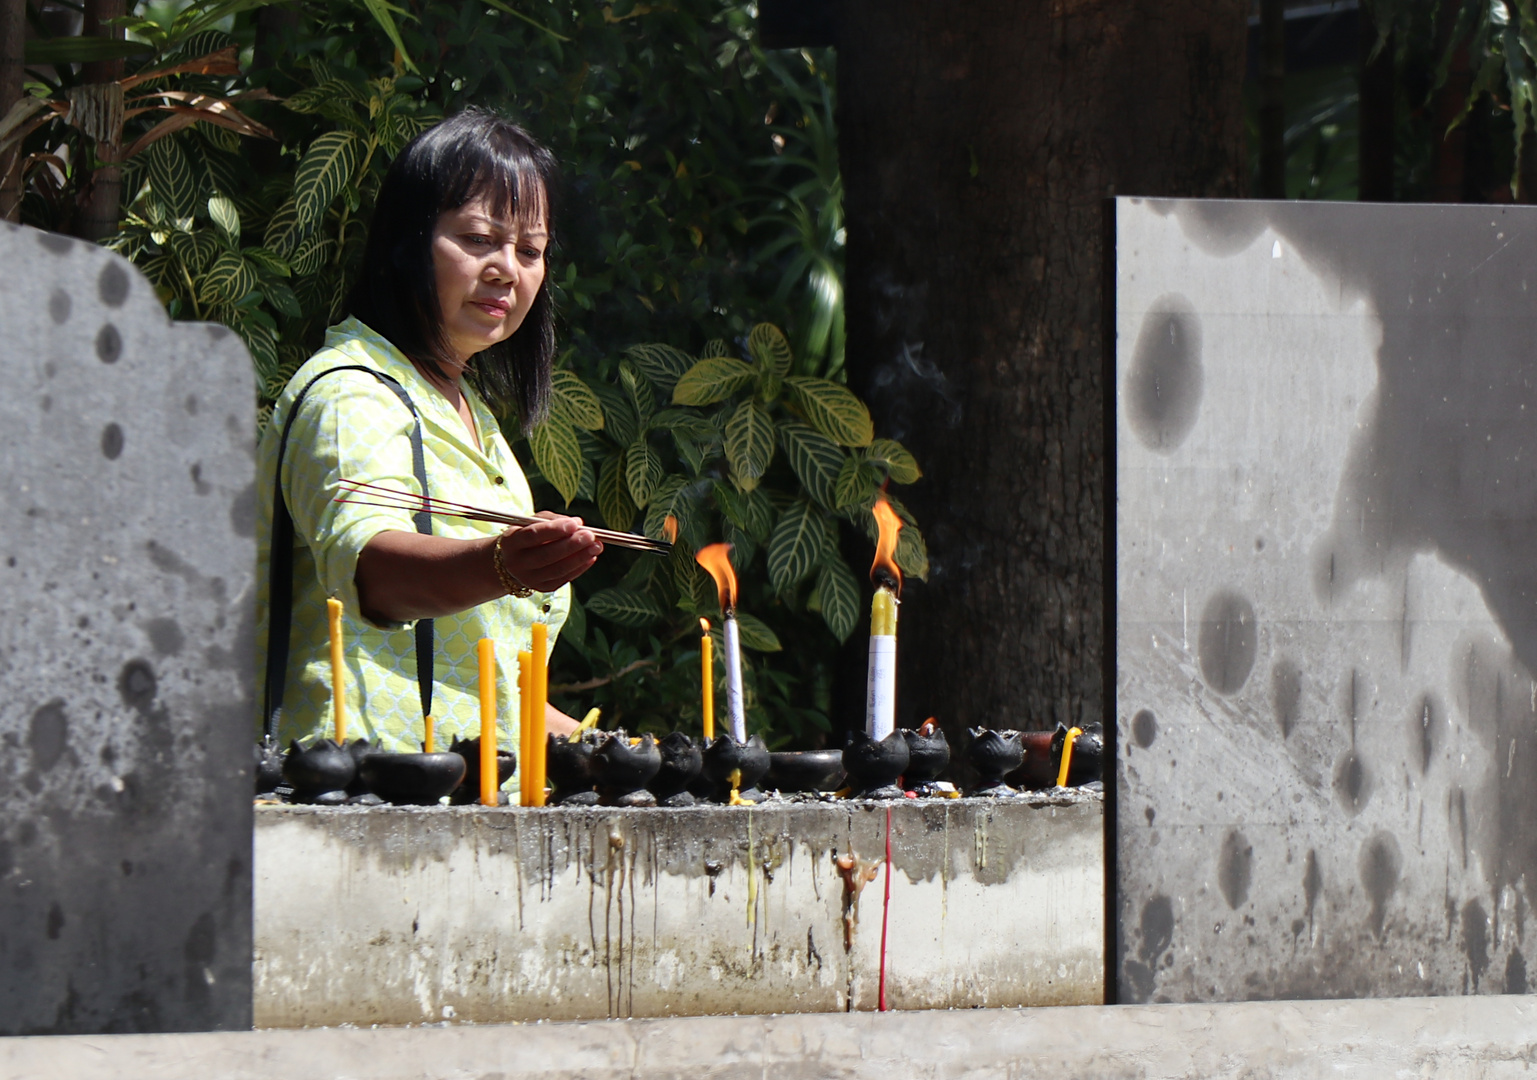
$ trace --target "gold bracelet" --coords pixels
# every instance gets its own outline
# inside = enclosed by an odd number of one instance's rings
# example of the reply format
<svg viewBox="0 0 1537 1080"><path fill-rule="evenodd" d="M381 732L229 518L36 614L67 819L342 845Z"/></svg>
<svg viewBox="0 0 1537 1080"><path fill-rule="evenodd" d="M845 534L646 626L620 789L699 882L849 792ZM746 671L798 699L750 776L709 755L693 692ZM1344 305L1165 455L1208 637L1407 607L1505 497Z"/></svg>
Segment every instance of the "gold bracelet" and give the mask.
<svg viewBox="0 0 1537 1080"><path fill-rule="evenodd" d="M498 536L493 545L493 563L498 579L509 595L520 598L526 598L532 595L533 589L522 584L507 570L502 558L501 543L507 534L504 532Z"/></svg>

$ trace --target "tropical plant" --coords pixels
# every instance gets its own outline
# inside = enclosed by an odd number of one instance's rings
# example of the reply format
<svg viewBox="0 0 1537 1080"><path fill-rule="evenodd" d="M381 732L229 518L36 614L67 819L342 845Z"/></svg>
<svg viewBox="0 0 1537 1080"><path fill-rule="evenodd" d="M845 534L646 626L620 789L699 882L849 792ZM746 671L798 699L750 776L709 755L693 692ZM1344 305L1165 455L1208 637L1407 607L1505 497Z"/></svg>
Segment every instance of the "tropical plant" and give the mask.
<svg viewBox="0 0 1537 1080"><path fill-rule="evenodd" d="M573 682L587 694L601 690L613 721L635 728L668 728L679 721L666 702L697 700L697 694L666 685L672 672L697 681L697 619L720 613L715 586L692 557L706 543L724 539L743 589L739 616L744 646L760 655L749 667L749 713L754 727L782 740L831 729L825 711L812 708L813 687L767 659L788 637L814 657L850 637L860 618L862 590L842 551L848 526L874 540L873 503L887 483L908 484L920 478L918 464L897 441L875 438L869 411L848 388L825 378L795 374L794 353L781 329L766 323L751 327L739 356L722 340L709 341L697 358L662 343L627 348L609 380L586 382L568 371L559 372L551 418L528 439L537 479L546 482L575 510L597 513L608 527L660 537L675 528L677 541L668 562L641 555L581 579L575 615L563 637L588 677ZM885 494L904 521L895 557L905 575L927 576L927 554L920 531L898 500ZM608 627L589 627L589 615Z"/></svg>

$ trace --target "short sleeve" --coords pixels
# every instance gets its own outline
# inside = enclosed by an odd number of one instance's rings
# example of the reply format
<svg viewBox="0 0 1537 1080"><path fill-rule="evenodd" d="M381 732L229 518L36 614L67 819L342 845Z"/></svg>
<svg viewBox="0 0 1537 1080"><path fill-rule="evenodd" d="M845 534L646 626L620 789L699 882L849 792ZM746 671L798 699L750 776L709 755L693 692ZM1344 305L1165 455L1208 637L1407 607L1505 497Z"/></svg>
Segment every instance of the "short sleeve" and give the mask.
<svg viewBox="0 0 1537 1080"><path fill-rule="evenodd" d="M341 600L350 616L390 630L411 624L372 622L361 613L355 580L358 557L371 538L385 531L416 531L409 512L354 501L338 502L338 498L358 499L343 488L342 480L360 481L415 493L421 491L412 471L411 435L414 417L402 401L379 380L363 372L343 371L323 377L313 384L300 406L289 433L279 482L294 522L296 537L310 548L323 591Z"/></svg>

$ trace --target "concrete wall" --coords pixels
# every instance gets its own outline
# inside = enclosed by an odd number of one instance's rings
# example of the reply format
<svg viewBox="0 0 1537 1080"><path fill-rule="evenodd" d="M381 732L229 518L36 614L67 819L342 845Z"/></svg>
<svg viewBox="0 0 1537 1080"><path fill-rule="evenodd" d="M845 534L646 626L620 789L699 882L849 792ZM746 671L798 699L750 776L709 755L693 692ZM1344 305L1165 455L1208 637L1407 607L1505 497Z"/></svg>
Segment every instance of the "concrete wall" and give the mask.
<svg viewBox="0 0 1537 1080"><path fill-rule="evenodd" d="M1527 992L1529 890L1537 867L1537 568L1537 209L1518 207L1169 202L1116 200L1117 869L1120 1001Z"/></svg>
<svg viewBox="0 0 1537 1080"><path fill-rule="evenodd" d="M281 1031L196 1035L0 1039L0 1074L12 1080L140 1080L335 1080L674 1080L892 1080L977 1080L1193 1080L1393 1080L1410 1076L1454 1080L1527 1080L1537 1044L1537 1006L1524 998L1111 1007L626 1020L571 1024Z"/></svg>
<svg viewBox="0 0 1537 1080"><path fill-rule="evenodd" d="M249 360L237 338L223 327L170 323L149 284L126 261L92 244L17 226L0 225L0 364L7 388L0 398L0 673L6 692L0 704L0 1034L190 1030L250 1025L250 802L254 533L254 390Z"/></svg>
<svg viewBox="0 0 1537 1080"><path fill-rule="evenodd" d="M258 808L256 828L255 1022L264 1027L820 1011L873 1008L877 1002L882 916L888 915L888 1001L897 1009L1090 1003L1103 1000L1102 802L1088 793L1055 800L902 802L891 808L892 875L889 912L884 911L886 807L867 804L796 804L684 810L552 810ZM842 874L836 860L850 855L859 865ZM878 871L865 883L859 869Z"/></svg>

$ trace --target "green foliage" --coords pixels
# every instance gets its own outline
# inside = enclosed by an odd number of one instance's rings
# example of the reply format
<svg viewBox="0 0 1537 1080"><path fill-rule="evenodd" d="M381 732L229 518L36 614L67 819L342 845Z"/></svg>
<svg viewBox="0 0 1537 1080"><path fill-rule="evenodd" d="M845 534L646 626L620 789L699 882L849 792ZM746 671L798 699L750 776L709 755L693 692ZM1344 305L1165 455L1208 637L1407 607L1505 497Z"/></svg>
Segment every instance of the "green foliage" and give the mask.
<svg viewBox="0 0 1537 1080"><path fill-rule="evenodd" d="M643 509L645 533L660 537L672 516L679 534L671 560L613 552L577 586L584 607L583 632L568 630L562 639L587 678L576 679L631 728L670 728L680 717L667 706L684 701L683 716L697 716L697 695L677 673L697 662L696 620L720 615L714 586L693 561L693 553L708 542L729 541L742 592L739 607L752 726L781 741L829 728L825 713L789 705L805 691L764 655L780 652L786 640L813 657L851 636L861 615L860 586L842 551L863 546L846 540L873 532L871 508L882 486L915 481L921 475L910 453L892 439L873 440L868 410L848 389L826 380L791 375L795 358L783 333L772 324L757 324L744 336L745 355L691 357L672 347L650 344L629 348L610 382L587 385L565 370L560 378L604 405L607 416L623 420L593 428L587 438L573 441L584 457L582 474L597 476L594 493L572 506L613 528L630 529ZM528 440L540 474L565 497L577 488L575 465L558 462L559 478L544 461L564 422L555 412ZM904 575L926 578L927 558L920 532L908 521L896 554Z"/></svg>

